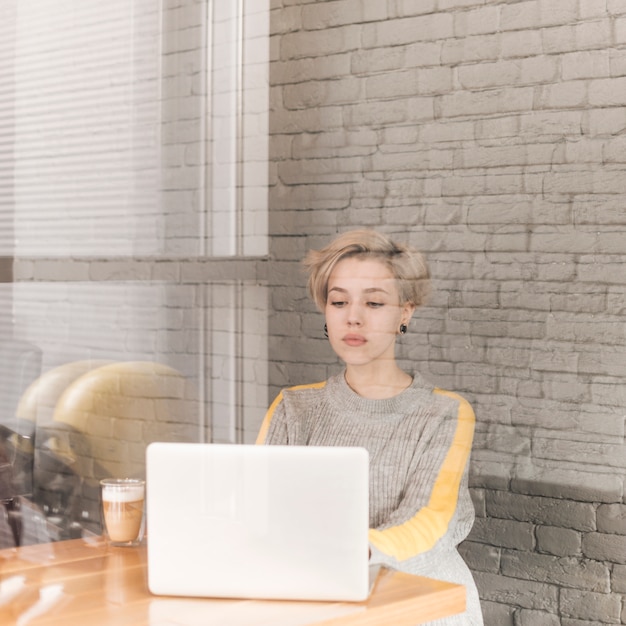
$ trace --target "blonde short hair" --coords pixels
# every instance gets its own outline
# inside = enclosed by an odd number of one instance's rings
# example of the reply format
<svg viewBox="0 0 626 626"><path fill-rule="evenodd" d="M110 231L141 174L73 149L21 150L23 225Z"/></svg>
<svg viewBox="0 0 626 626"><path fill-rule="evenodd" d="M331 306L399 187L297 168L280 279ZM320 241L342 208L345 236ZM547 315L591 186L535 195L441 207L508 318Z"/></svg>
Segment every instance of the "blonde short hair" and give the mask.
<svg viewBox="0 0 626 626"><path fill-rule="evenodd" d="M304 261L305 266L309 273L308 284L309 293L319 310L323 312L328 297L328 284L331 273L338 262L347 258L376 259L386 264L397 281L401 305L408 304L418 307L424 303L430 291L430 273L425 259L420 252L406 245L394 242L388 236L373 230L363 229L343 233L322 249L309 251Z"/></svg>

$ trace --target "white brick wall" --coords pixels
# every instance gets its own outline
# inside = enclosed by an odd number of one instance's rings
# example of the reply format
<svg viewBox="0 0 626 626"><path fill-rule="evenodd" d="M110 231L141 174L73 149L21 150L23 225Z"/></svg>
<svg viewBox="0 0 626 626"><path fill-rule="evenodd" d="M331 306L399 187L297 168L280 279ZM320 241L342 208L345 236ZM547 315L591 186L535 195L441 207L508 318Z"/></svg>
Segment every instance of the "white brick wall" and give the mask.
<svg viewBox="0 0 626 626"><path fill-rule="evenodd" d="M361 2L276 2L273 18L271 153L275 166L270 199L272 251L280 275L269 280L281 296L274 298L270 345L272 396L284 385L323 379L338 367L322 334L323 319L303 295L304 280L293 252L325 244L336 232L360 226L379 228L420 247L430 260L437 287L430 305L418 312L398 353L403 364L470 398L478 418L472 473L479 520L465 550L478 578L488 626L620 623L624 590L619 581L625 532L621 525L600 523L598 502L619 512L624 494L624 415L625 307L626 175L623 133L626 126L625 3L587 0L387 2L366 16ZM552 519L527 513L524 509L547 505L556 513Z"/></svg>

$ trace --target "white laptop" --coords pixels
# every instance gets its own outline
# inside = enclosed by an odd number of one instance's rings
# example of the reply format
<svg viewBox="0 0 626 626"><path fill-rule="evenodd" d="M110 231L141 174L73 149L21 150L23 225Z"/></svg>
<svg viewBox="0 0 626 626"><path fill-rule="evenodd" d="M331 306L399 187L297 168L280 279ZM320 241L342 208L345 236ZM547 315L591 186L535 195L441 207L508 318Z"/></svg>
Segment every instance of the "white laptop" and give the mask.
<svg viewBox="0 0 626 626"><path fill-rule="evenodd" d="M364 448L174 443L152 443L147 448L147 519L148 583L150 591L156 595L297 600L361 601L368 597L375 572L368 567L368 453Z"/></svg>

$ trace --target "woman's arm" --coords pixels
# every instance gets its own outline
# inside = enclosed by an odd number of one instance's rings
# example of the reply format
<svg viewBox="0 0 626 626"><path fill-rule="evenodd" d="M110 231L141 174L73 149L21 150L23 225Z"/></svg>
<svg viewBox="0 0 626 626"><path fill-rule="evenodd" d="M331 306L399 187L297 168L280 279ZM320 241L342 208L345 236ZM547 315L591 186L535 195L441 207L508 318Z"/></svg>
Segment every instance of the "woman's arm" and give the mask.
<svg viewBox="0 0 626 626"><path fill-rule="evenodd" d="M299 391L310 390L314 393L326 385L326 381L316 383L308 384L291 387L279 393L269 408L262 423L256 442L258 444L289 444L294 445L298 437L294 433L293 426L295 425L294 418L297 414L297 410L294 414L293 405L291 411L291 418L288 419L287 412L287 401L284 395L288 396L290 391ZM292 437L290 438L289 434L288 421L292 426L291 431Z"/></svg>
<svg viewBox="0 0 626 626"><path fill-rule="evenodd" d="M439 429L430 440L426 452L418 459L407 484L405 493L399 505L378 529L370 529L369 538L374 551L401 561L429 551L452 529L459 504L459 491L466 488L469 456L471 451L475 420L473 410L467 401L458 395L440 390L434 391L458 400L458 412L454 421ZM463 493L463 504L466 508L472 506L468 494ZM469 511L465 511L465 516L469 515ZM471 514L473 520L473 507Z"/></svg>
<svg viewBox="0 0 626 626"><path fill-rule="evenodd" d="M274 400L267 411L256 439L256 444L288 444L287 428L284 422L285 410L284 412L283 393L281 392Z"/></svg>

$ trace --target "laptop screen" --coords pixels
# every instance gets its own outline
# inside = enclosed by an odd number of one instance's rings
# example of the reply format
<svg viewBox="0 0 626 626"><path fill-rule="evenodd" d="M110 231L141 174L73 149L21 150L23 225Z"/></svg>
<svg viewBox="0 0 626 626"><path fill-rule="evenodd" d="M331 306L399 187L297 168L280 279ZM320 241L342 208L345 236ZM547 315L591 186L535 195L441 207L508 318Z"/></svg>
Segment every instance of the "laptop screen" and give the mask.
<svg viewBox="0 0 626 626"><path fill-rule="evenodd" d="M229 444L154 443L147 449L147 530L149 587L156 594L222 597L328 600L364 600L369 592L368 559L368 454L364 448L237 445Z"/></svg>

